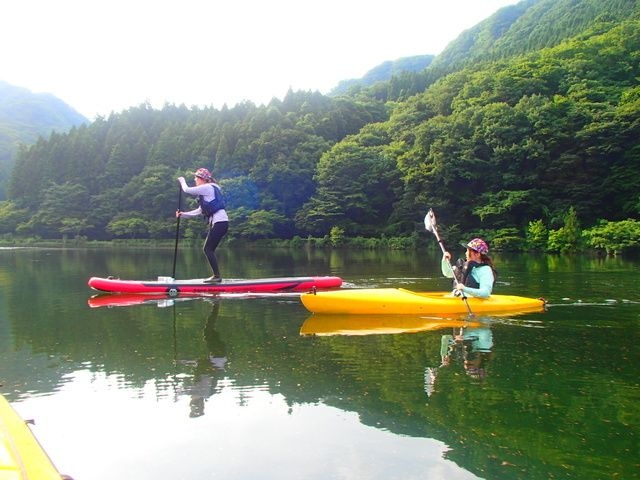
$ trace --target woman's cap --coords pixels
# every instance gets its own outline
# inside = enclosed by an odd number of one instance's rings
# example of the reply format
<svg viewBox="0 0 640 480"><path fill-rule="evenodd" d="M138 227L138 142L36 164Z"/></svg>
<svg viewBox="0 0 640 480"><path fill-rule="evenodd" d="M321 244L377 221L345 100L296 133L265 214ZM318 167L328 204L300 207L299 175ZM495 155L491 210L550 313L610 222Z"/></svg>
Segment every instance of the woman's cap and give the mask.
<svg viewBox="0 0 640 480"><path fill-rule="evenodd" d="M204 168L199 168L195 173L194 175L199 178L206 180L212 180L212 176L208 169Z"/></svg>
<svg viewBox="0 0 640 480"><path fill-rule="evenodd" d="M475 251L481 254L488 254L489 250L488 244L480 238L474 238L466 244L462 243L461 242L461 246Z"/></svg>

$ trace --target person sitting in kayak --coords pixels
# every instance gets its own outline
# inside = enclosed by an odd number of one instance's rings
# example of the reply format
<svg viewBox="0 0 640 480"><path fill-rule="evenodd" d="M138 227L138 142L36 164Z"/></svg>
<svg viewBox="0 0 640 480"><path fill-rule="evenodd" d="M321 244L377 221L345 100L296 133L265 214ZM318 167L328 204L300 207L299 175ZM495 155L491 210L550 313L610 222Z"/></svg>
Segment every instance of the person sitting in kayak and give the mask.
<svg viewBox="0 0 640 480"><path fill-rule="evenodd" d="M479 238L474 238L466 244L461 244L466 250L466 261L463 265L455 266L451 266L451 254L447 251L444 252L441 263L442 273L447 277L456 279L454 290L461 292L466 295L482 298L487 298L491 295L496 276L496 271L488 254L489 248L486 242Z"/></svg>
<svg viewBox="0 0 640 480"><path fill-rule="evenodd" d="M211 283L218 283L222 281L219 267L215 253L217 247L222 239L226 234L228 230L228 217L226 209L222 208L206 216L209 230L203 247L203 251L208 261L213 272L212 276L204 280L204 282ZM186 212L176 210L176 217L180 217L191 218L203 215L202 205L206 202L208 204L214 201L216 192L220 192L219 186L215 181L210 172L205 168L199 168L194 175L196 185L190 188L183 177L178 178L183 192L199 198L199 205L196 209Z"/></svg>

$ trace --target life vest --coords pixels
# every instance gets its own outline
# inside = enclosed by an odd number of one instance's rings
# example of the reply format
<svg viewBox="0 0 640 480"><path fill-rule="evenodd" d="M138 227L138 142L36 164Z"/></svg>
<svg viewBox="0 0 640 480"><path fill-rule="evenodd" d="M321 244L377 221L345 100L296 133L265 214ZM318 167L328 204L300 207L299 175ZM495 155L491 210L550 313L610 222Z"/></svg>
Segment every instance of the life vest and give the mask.
<svg viewBox="0 0 640 480"><path fill-rule="evenodd" d="M479 284L471 274L472 270L475 268L483 266L488 266L487 264L475 262L476 261L467 261L462 267L462 283L466 286L472 288L480 288Z"/></svg>
<svg viewBox="0 0 640 480"><path fill-rule="evenodd" d="M212 183L211 186L213 187L215 196L212 201L205 201L203 195L199 195L198 200L199 205L201 209L202 213L205 217L210 217L216 212L220 210L225 208L226 204L222 193L219 187Z"/></svg>

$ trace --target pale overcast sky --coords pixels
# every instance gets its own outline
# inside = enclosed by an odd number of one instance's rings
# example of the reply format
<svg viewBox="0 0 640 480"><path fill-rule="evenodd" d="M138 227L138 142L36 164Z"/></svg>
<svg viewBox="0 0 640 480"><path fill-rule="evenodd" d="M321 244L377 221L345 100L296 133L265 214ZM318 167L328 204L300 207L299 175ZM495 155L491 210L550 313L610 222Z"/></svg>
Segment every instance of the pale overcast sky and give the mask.
<svg viewBox="0 0 640 480"><path fill-rule="evenodd" d="M461 33L515 0L322 0L3 0L1 9L0 46L0 80L37 92L52 93L93 121L97 114L105 116L145 102L160 109L165 103L220 107L225 103L230 107L245 99L258 104L268 103L273 97L283 98L288 89L328 92L342 80L360 77L382 62L408 56L438 53Z"/></svg>

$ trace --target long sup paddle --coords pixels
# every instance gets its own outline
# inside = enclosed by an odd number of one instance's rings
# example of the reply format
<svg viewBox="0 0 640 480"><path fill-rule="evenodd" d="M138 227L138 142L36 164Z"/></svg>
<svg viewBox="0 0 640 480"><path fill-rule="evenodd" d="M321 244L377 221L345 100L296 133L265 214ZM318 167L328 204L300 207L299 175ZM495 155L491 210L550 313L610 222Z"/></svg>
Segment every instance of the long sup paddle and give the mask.
<svg viewBox="0 0 640 480"><path fill-rule="evenodd" d="M435 214L431 208L428 212L425 216L424 221L425 229L430 232L434 234L442 251L443 255L446 251L446 250L440 237L437 230ZM463 300L467 308L469 316L473 314L466 296L464 292L460 291ZM453 276L455 282L458 282L459 280L449 258L448 264Z"/></svg>
<svg viewBox="0 0 640 480"><path fill-rule="evenodd" d="M175 242L173 262L172 278L175 279L176 269L176 265L178 246L179 233L180 223L180 216L178 216L177 219ZM182 189L180 185L178 195L178 206L177 208L179 212L181 208Z"/></svg>

